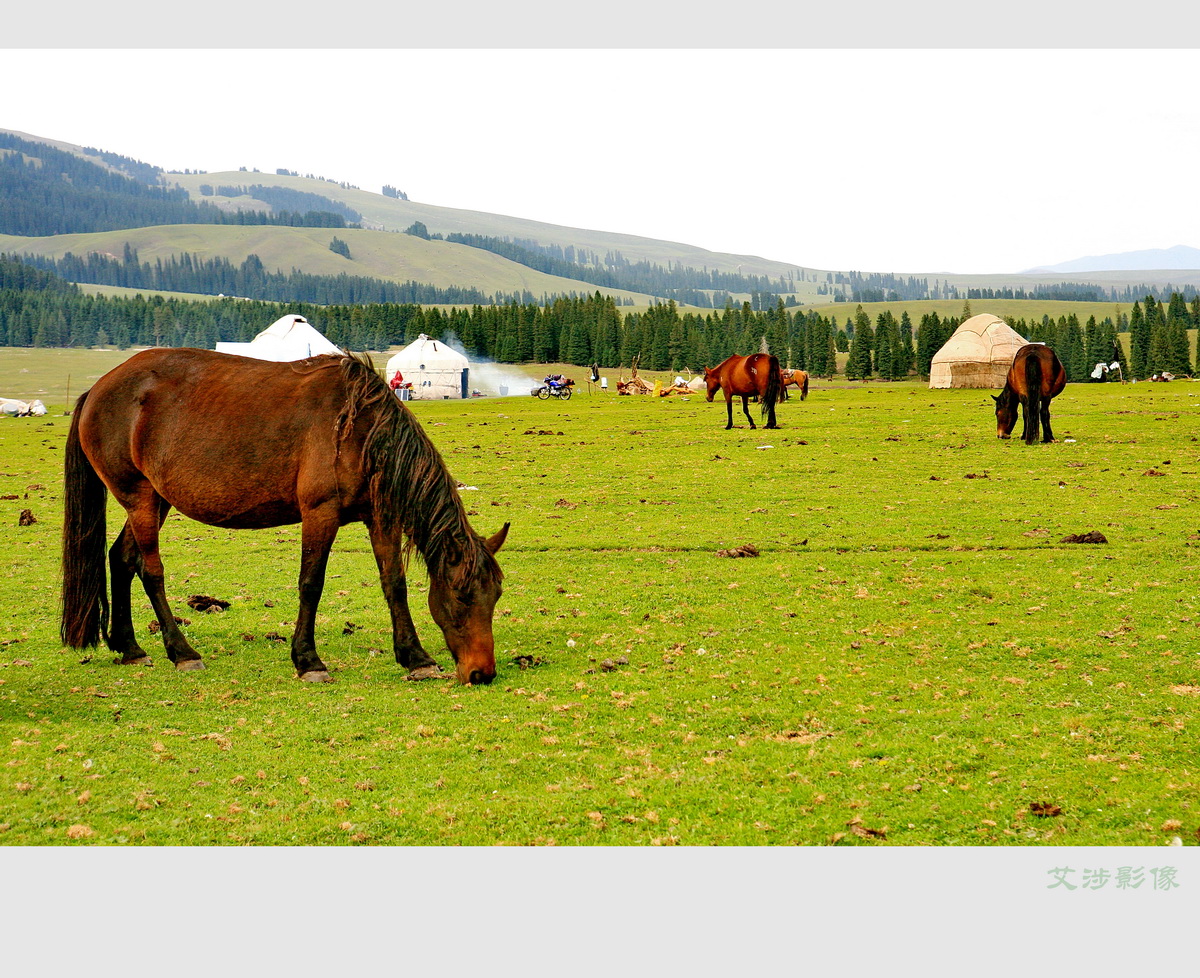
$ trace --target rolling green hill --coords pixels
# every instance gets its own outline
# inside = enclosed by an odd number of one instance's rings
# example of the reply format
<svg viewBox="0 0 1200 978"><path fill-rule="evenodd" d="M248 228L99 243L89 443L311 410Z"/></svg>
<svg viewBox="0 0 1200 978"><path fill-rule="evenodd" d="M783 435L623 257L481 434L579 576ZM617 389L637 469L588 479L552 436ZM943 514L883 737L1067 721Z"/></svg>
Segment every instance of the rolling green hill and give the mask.
<svg viewBox="0 0 1200 978"><path fill-rule="evenodd" d="M535 296L577 292L587 294L596 290L585 282L547 275L480 249L403 234L353 229L299 228L268 226L195 225L160 226L113 231L38 237L0 235L0 252L60 258L69 253L79 256L94 252L120 259L126 243L136 250L142 263L189 254L205 259L225 258L237 265L255 253L269 270L287 272L294 268L313 275L358 275L398 282L416 281L442 287L454 286L473 287L485 293L528 291ZM619 300L650 302L650 296L619 290L605 290ZM334 236L347 243L351 259L329 250Z"/></svg>
<svg viewBox="0 0 1200 978"><path fill-rule="evenodd" d="M679 263L685 266L776 277L799 273L799 265L757 257L713 252L686 244L604 231L572 228L513 217L398 199L318 179L236 171L199 174L168 173L168 179L186 189L194 200L207 200L225 209L263 205L247 197L201 197L200 187L259 183L282 186L324 196L347 205L363 215L364 228L402 232L416 222L424 223L431 233L462 233L535 240L544 245L572 246L601 253L617 251L632 261L644 260L660 264Z"/></svg>
<svg viewBox="0 0 1200 978"><path fill-rule="evenodd" d="M868 274L808 268L764 257L713 252L687 244L601 230L572 228L511 216L447 207L376 193L324 178L243 170L203 173L166 172L149 164L47 138L0 130L17 149L0 148L0 162L17 157L34 166L39 144L45 144L47 157L69 152L110 174L137 181L158 179L157 192L186 196L184 203L208 223L168 224L126 218L129 230L67 234L25 231L0 236L0 252L55 257L96 253L120 256L128 244L144 262L188 255L204 260L221 259L237 264L256 254L268 271L319 276L344 276L479 290L483 294L547 296L594 293L599 286L567 274L549 274L479 248L401 233L419 222L433 237L460 234L587 253L601 260L615 254L628 263L646 262L666 270L674 266L770 280L787 286L763 291L769 300L781 291L791 304L812 308L832 305L830 290L842 291L851 306L861 298L881 297L902 279L932 284L933 302L960 303L967 289L1030 291L1067 282L1095 286L1104 292L1134 290L1118 299L1131 302L1146 288L1200 289L1200 271L1177 270L995 275L962 275L914 272ZM248 193L236 193L257 186L320 208L321 199L331 204L328 210L361 215L361 227L286 226L287 215ZM647 293L650 285L600 286L602 293L642 306L672 292ZM728 294L736 304L753 297L753 292L731 288L709 294L719 308ZM348 245L350 258L329 250L335 236Z"/></svg>

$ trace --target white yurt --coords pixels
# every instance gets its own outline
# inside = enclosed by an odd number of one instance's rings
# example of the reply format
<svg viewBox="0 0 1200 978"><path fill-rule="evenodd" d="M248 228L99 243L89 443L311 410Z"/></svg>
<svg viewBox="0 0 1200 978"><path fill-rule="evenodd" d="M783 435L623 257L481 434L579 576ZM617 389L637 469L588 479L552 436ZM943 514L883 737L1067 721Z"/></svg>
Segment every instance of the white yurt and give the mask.
<svg viewBox="0 0 1200 978"><path fill-rule="evenodd" d="M1003 388L1010 368L1018 350L1029 342L1000 318L989 314L980 314L965 320L932 358L929 388Z"/></svg>
<svg viewBox="0 0 1200 978"><path fill-rule="evenodd" d="M411 399L455 399L468 397L469 361L465 355L421 333L416 340L389 358L385 370L385 379L390 382L398 371L401 375L402 383L411 384Z"/></svg>
<svg viewBox="0 0 1200 978"><path fill-rule="evenodd" d="M249 343L231 342L217 342L215 351L269 361L288 362L328 353L336 354L341 352L337 346L330 341L303 317L298 315L285 315L258 334Z"/></svg>

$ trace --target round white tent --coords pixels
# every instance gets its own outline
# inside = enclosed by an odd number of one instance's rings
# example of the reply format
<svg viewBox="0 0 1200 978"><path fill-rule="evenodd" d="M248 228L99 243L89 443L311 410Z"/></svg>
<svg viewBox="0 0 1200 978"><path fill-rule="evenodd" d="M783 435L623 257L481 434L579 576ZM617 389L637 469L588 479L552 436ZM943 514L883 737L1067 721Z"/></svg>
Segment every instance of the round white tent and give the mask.
<svg viewBox="0 0 1200 978"><path fill-rule="evenodd" d="M412 384L412 399L466 398L468 394L469 361L466 356L421 333L415 341L389 358L385 370L385 378L390 382L398 370L404 382Z"/></svg>
<svg viewBox="0 0 1200 978"><path fill-rule="evenodd" d="M935 355L931 363L929 388L1003 388L1010 368L1018 350L1029 342L995 315L981 314L972 317L963 322Z"/></svg>
<svg viewBox="0 0 1200 978"><path fill-rule="evenodd" d="M330 341L303 317L298 315L285 315L259 333L249 343L231 342L217 342L216 351L258 359L279 362L289 362L323 354L336 354L341 352L337 346Z"/></svg>

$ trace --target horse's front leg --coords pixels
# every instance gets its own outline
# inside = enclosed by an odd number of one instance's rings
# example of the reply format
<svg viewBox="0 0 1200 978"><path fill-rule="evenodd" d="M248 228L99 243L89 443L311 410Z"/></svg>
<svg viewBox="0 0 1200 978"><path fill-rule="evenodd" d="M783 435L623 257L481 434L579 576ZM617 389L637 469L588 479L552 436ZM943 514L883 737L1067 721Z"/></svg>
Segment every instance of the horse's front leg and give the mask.
<svg viewBox="0 0 1200 978"><path fill-rule="evenodd" d="M748 409L749 397L748 395L741 395L743 411L751 429L755 429L756 426Z"/></svg>
<svg viewBox="0 0 1200 978"><path fill-rule="evenodd" d="M733 426L732 421L732 395L726 393L727 415L727 425L725 426L725 430L731 430Z"/></svg>
<svg viewBox="0 0 1200 978"><path fill-rule="evenodd" d="M302 522L302 551L298 586L299 596L299 608L291 645L291 657L300 680L314 682L331 682L327 667L316 652L315 639L315 619L323 589L329 554L339 527L338 512L332 507L327 511L315 510L304 514Z"/></svg>
<svg viewBox="0 0 1200 978"><path fill-rule="evenodd" d="M421 645L407 603L407 586L399 540L387 534L372 522L368 527L373 551L379 571L381 585L391 618L395 659L402 666L408 669L410 678L423 679L441 675L440 667Z"/></svg>

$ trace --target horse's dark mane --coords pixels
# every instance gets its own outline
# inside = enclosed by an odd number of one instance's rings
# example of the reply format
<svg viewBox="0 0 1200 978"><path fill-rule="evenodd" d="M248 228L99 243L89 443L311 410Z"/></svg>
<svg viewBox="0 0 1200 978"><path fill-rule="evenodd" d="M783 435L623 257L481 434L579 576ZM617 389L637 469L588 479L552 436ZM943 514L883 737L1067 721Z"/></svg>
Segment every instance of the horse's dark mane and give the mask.
<svg viewBox="0 0 1200 978"><path fill-rule="evenodd" d="M336 421L341 438L349 432L359 415L372 418L362 451L374 512L385 528L402 530L407 538L405 557L416 548L433 578L460 585L482 575L498 581L502 575L497 561L470 525L457 488L441 456L411 412L403 406L374 367L369 355L346 354L340 361L347 400Z"/></svg>

